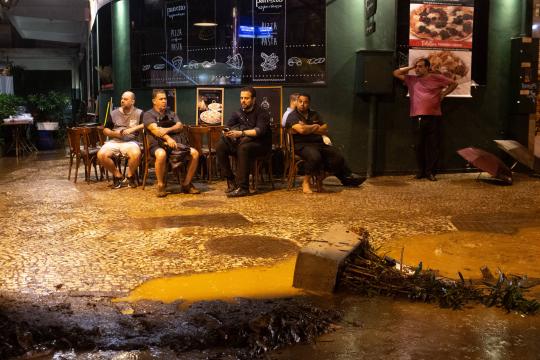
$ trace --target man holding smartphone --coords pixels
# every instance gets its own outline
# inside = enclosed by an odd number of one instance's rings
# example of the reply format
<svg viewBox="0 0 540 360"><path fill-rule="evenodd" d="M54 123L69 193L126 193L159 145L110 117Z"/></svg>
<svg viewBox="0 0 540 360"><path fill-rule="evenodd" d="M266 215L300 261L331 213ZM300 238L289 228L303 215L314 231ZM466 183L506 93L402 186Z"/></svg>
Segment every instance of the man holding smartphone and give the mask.
<svg viewBox="0 0 540 360"><path fill-rule="evenodd" d="M226 193L228 197L239 197L249 195L249 174L256 158L270 153L272 144L272 136L271 132L269 114L256 104L256 90L252 87L243 87L240 92L240 101L241 109L233 113L223 130L223 135L218 143L216 147L217 157L220 168L227 180L228 187ZM232 171L228 156L235 156L237 164L236 177Z"/></svg>

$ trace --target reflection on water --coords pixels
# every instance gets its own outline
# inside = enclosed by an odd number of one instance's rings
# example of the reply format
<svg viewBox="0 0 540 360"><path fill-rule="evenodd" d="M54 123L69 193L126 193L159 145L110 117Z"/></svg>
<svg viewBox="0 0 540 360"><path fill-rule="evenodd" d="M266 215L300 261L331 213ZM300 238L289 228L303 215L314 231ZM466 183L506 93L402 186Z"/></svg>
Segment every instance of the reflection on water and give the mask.
<svg viewBox="0 0 540 360"><path fill-rule="evenodd" d="M292 257L287 260L268 267L259 267L236 269L214 273L208 273L153 279L141 285L132 291L127 297L115 299L114 302L134 302L140 300L151 300L169 303L179 299L187 304L202 300L224 300L229 301L237 297L250 298L271 298L291 296L302 294L301 290L292 287L292 283L296 258Z"/></svg>
<svg viewBox="0 0 540 360"><path fill-rule="evenodd" d="M272 360L305 359L315 360L340 359L466 359L539 359L540 349L540 317L508 313L497 309L480 306L463 310L442 309L434 305L382 298L366 298L349 296L337 301L336 306L345 313L343 328L318 338L316 344L300 345L272 352L267 358Z"/></svg>

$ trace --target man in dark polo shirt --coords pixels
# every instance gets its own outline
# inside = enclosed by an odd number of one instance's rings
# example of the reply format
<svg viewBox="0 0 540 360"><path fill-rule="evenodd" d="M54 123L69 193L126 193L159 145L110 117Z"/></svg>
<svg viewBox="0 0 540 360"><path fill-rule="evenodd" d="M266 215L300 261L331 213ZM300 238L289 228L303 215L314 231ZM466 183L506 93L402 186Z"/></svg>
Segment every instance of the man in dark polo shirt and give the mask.
<svg viewBox="0 0 540 360"><path fill-rule="evenodd" d="M181 192L189 194L197 194L201 192L194 187L191 182L197 168L199 155L196 149L192 148L182 143L180 136L183 126L175 112L167 111L167 100L165 90L155 89L152 95L152 99L153 109L146 111L143 115L143 119L144 125L150 134L149 139L150 155L155 157L155 169L157 180L157 196L162 197L166 196L164 180L167 169L167 159L173 157L180 162L172 162L173 166L188 159L188 167L186 176L181 187Z"/></svg>
<svg viewBox="0 0 540 360"><path fill-rule="evenodd" d="M216 147L217 157L220 168L227 180L228 187L226 193L228 197L238 197L249 195L249 174L256 158L267 154L271 151L272 141L271 129L269 125L269 114L256 104L256 92L254 88L250 87L241 88L240 97L240 101L241 109L233 113L231 117L226 123L223 136L218 143ZM236 177L232 172L229 159L230 155L235 156L237 164Z"/></svg>
<svg viewBox="0 0 540 360"><path fill-rule="evenodd" d="M286 127L292 129L295 148L295 153L304 159L304 166L305 174L302 185L304 193L312 193L310 182L311 176L318 176L323 170L330 172L336 176L341 182L345 186L355 187L361 184L365 179L353 174L346 164L343 155L335 147L324 144L323 137L328 134L328 125L323 121L318 113L310 109L310 96L304 93L299 95L298 97L296 110L289 115L286 122Z"/></svg>

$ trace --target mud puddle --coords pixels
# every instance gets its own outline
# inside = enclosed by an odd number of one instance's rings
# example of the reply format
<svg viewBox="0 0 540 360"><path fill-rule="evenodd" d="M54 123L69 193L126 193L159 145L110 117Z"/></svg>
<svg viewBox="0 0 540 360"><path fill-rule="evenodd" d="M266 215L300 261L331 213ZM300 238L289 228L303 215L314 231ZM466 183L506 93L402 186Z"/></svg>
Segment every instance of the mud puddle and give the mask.
<svg viewBox="0 0 540 360"><path fill-rule="evenodd" d="M520 228L515 234L493 233L465 231L450 232L436 235L422 235L392 240L382 248L380 252L386 252L393 258L400 259L402 246L404 250L403 263L414 266L423 261L423 268L437 269L442 276L457 278L458 271L462 273L465 278L480 278L480 268L486 264L495 275L498 269L507 274L526 275L530 278L540 279L540 267L538 261L540 254L540 227L531 227L529 228Z"/></svg>
<svg viewBox="0 0 540 360"><path fill-rule="evenodd" d="M113 302L134 302L142 300L160 301L167 303L175 301L183 301L185 306L198 301L209 300L216 300L231 301L236 298L246 298L255 299L288 297L304 294L301 290L292 287L296 256L270 266L235 269L219 272L170 277L150 280L136 288L126 297L114 299Z"/></svg>

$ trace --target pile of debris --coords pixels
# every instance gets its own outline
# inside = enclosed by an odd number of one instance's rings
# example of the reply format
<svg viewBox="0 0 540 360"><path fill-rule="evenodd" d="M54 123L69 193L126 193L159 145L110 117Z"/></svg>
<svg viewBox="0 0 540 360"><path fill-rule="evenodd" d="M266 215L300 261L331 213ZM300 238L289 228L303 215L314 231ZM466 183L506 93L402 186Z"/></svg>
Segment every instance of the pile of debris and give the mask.
<svg viewBox="0 0 540 360"><path fill-rule="evenodd" d="M181 309L178 303L166 304L150 302L131 303L134 311L133 315L122 315L116 304L112 304L106 299L86 298L62 298L71 302L55 302L55 299L35 299L29 302L18 299L10 299L0 296L0 360L21 356L27 358L45 357L59 351L71 351L80 352L102 350L120 351L141 350L152 348L169 349L178 354L204 352L206 358L258 359L267 351L296 343L311 342L319 336L335 329L341 317L341 312L319 307L309 298L290 298L267 300L239 299L233 303L214 301L196 303L186 310Z"/></svg>
<svg viewBox="0 0 540 360"><path fill-rule="evenodd" d="M526 314L533 314L540 310L540 303L535 300L527 300L523 294L531 287L536 285L525 276L507 275L499 271L499 275L495 278L487 267L482 268L482 279L477 281L467 280L459 273L459 280L454 280L439 276L436 270L422 270L422 262L415 268L406 266L387 256L379 256L374 248L370 244L368 236L362 236L360 244L346 260L338 281L338 290L365 295L382 295L407 298L427 302L437 302L441 307L458 309L470 302L476 302L489 306L501 307L509 311L516 311Z"/></svg>

